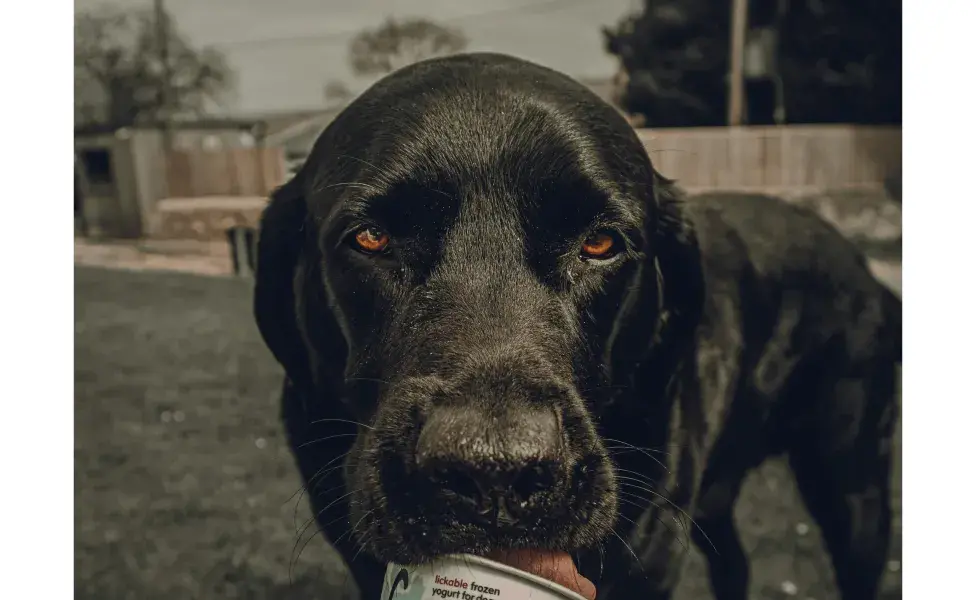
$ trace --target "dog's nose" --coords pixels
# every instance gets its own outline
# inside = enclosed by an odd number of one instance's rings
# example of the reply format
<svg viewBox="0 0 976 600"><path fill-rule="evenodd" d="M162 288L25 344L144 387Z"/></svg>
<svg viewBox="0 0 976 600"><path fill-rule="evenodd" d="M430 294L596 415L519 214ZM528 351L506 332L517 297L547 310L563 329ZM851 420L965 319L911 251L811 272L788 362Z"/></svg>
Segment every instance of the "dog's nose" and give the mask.
<svg viewBox="0 0 976 600"><path fill-rule="evenodd" d="M558 495L566 477L567 467L563 454L559 421L554 411L530 409L507 415L487 415L475 409L439 407L433 410L422 428L417 447L417 466L424 482L456 517L467 516L479 520L505 524L517 524L527 513L544 505L549 498Z"/></svg>

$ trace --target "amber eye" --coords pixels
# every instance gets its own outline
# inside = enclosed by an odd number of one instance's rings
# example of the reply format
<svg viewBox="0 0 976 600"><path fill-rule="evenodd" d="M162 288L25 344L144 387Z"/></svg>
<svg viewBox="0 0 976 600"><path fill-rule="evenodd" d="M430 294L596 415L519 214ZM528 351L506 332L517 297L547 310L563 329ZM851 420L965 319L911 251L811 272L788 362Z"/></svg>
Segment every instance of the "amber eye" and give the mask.
<svg viewBox="0 0 976 600"><path fill-rule="evenodd" d="M595 232L587 237L583 242L581 249L581 254L583 258L598 260L604 259L608 259L615 255L617 250L615 238L611 234L604 232Z"/></svg>
<svg viewBox="0 0 976 600"><path fill-rule="evenodd" d="M357 247L361 250L368 253L375 253L382 252L388 245L390 240L389 235L382 231L371 227L360 229L354 236L354 241Z"/></svg>

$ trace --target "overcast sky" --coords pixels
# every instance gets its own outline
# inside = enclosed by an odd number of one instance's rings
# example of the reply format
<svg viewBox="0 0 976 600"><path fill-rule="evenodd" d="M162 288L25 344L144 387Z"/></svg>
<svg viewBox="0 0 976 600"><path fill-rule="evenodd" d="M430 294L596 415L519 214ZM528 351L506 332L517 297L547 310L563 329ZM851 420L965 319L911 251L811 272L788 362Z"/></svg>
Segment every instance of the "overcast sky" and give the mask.
<svg viewBox="0 0 976 600"><path fill-rule="evenodd" d="M504 52L530 59L577 77L609 77L616 69L615 59L604 52L599 27L613 23L639 3L635 0L164 0L182 32L197 44L216 46L226 53L238 76L237 94L225 107L231 112L253 112L314 108L322 105L324 83L332 79L344 80L353 90L362 90L371 81L355 78L349 70L346 51L349 39L357 31L377 24L387 16L426 16L462 28L471 41L467 50ZM114 2L111 0L75 0L76 11ZM151 6L151 0L114 0L117 5Z"/></svg>

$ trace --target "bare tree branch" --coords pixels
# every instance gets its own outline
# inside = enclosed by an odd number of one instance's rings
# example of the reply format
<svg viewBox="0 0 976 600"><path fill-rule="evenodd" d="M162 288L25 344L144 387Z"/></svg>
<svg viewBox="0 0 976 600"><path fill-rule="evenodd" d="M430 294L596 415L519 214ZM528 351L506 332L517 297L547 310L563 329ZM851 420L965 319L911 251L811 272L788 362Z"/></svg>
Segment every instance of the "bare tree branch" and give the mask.
<svg viewBox="0 0 976 600"><path fill-rule="evenodd" d="M349 53L351 66L356 73L362 75L374 75L388 73L407 65L425 59L459 52L467 46L468 41L463 32L458 29L445 26L423 18L411 18L400 20L389 18L376 28L361 32L350 42Z"/></svg>
<svg viewBox="0 0 976 600"><path fill-rule="evenodd" d="M168 14L164 26L168 34L169 59L167 69L160 61L152 11L145 9L128 10L115 7L105 7L77 14L75 21L75 115L77 124L104 123L119 127L168 118L179 118L204 113L209 103L218 102L234 87L234 74L223 54L215 50L194 48L178 31ZM168 95L159 94L164 86L168 87ZM162 105L161 98L168 98L167 106Z"/></svg>

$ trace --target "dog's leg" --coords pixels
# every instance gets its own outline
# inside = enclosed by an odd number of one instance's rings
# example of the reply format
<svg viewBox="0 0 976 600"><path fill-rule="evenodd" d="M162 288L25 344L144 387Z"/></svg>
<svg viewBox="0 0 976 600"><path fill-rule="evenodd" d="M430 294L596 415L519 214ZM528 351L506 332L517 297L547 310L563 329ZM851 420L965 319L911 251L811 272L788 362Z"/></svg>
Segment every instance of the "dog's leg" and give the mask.
<svg viewBox="0 0 976 600"><path fill-rule="evenodd" d="M749 562L741 543L733 520L733 507L741 485L740 480L729 483L712 483L705 491L703 498L703 505L714 504L717 497L721 496L722 500L720 507L707 513L700 513L691 527L691 538L706 559L708 564L711 587L716 600L745 600L748 596L749 570Z"/></svg>
<svg viewBox="0 0 976 600"><path fill-rule="evenodd" d="M734 508L748 470L758 463L762 454L762 447L758 439L745 437L741 432L751 429L750 413L741 411L735 415L724 433L715 444L711 460L705 471L700 498L694 514L695 518L690 531L693 540L707 561L711 587L716 600L744 600L748 597L749 573L749 562L740 540L733 518ZM747 399L742 399L738 405L746 406Z"/></svg>
<svg viewBox="0 0 976 600"><path fill-rule="evenodd" d="M790 461L804 502L821 529L824 541L831 556L840 595L844 600L871 600L877 597L889 546L892 519L890 499L891 458L890 453L896 407L894 387L894 365L872 365L854 377L840 379L832 386L831 395L823 400L827 409L811 431L790 450Z"/></svg>

